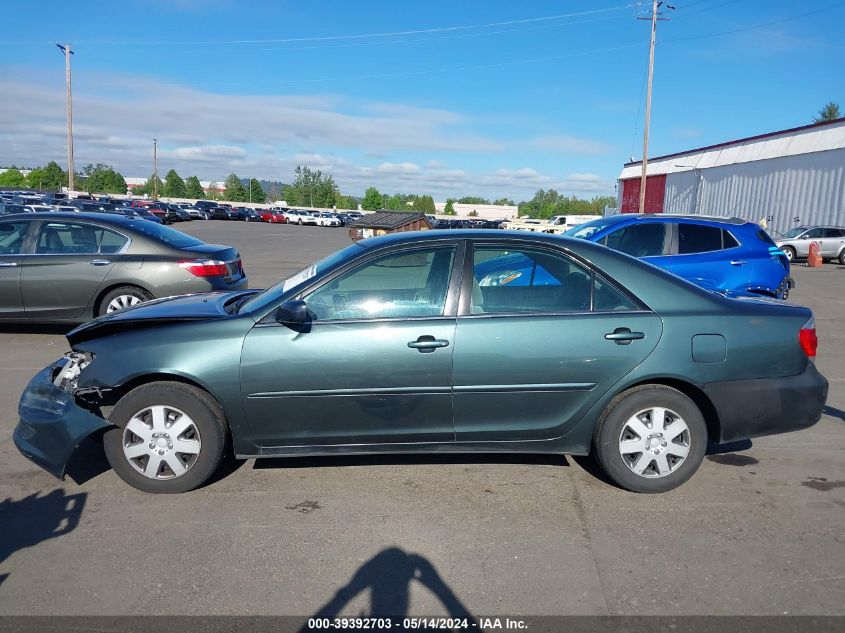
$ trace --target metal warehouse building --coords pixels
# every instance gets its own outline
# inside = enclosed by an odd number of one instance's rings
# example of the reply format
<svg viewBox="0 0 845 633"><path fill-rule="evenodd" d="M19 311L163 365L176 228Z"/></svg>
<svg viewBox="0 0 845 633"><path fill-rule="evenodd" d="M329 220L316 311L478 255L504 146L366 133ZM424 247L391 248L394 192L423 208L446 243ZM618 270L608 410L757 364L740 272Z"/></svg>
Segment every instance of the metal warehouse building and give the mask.
<svg viewBox="0 0 845 633"><path fill-rule="evenodd" d="M822 224L845 226L845 118L761 135L649 159L647 166L646 213L695 213L736 216L758 222L765 218L770 230L783 231L798 225ZM642 162L636 161L625 165L619 178L619 207L622 213L638 212Z"/></svg>

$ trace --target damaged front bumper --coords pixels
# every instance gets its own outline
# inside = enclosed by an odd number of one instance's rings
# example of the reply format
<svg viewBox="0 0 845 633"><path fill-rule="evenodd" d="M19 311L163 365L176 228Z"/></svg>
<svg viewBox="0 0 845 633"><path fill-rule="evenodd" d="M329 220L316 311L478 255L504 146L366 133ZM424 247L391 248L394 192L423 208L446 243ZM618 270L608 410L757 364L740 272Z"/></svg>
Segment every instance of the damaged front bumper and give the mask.
<svg viewBox="0 0 845 633"><path fill-rule="evenodd" d="M15 430L13 437L15 445L23 455L48 472L60 479L64 477L66 466L74 450L85 437L110 425L106 420L79 405L73 393L65 390L54 384L54 377L70 361L63 359L45 368L32 379L23 393L19 405L20 421Z"/></svg>

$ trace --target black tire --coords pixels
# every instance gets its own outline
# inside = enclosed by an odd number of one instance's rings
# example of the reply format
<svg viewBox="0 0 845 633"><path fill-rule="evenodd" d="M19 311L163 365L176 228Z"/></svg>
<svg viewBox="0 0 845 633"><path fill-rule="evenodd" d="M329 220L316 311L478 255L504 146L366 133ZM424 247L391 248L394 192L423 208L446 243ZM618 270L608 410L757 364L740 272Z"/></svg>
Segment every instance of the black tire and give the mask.
<svg viewBox="0 0 845 633"><path fill-rule="evenodd" d="M106 457L116 474L132 487L150 493L174 494L190 491L204 484L217 469L222 461L226 444L226 421L221 407L208 393L196 387L177 382L166 382L162 381L139 386L128 393L119 400L109 416L109 421L116 426L104 433L103 440ZM125 455L123 449L124 428L135 415L146 408L156 405L162 405L179 409L192 419L199 433L201 445L196 461L181 475L168 479L155 479L148 477L136 470Z"/></svg>
<svg viewBox="0 0 845 633"><path fill-rule="evenodd" d="M114 300L120 297L133 297L138 299L142 302L151 300L154 297L148 292L140 287L127 285L117 287L104 295L97 305L97 314L94 316L101 316L107 313L109 304Z"/></svg>
<svg viewBox="0 0 845 633"><path fill-rule="evenodd" d="M608 477L621 487L634 492L645 493L657 493L669 491L683 484L696 472L706 452L708 435L704 418L695 403L678 390L662 385L643 385L624 392L612 400L602 415L593 435L593 454L598 464ZM689 452L679 464L663 476L646 476L635 473L621 453L619 444L628 421L638 413L653 407L662 407L677 413L687 424ZM658 445L656 450L664 450Z"/></svg>
<svg viewBox="0 0 845 633"><path fill-rule="evenodd" d="M843 249L840 253L838 257L838 263L841 265L845 265L845 249Z"/></svg>
<svg viewBox="0 0 845 633"><path fill-rule="evenodd" d="M796 252L794 248L789 246L783 246L782 249L787 258L788 261L791 262L795 261L796 257Z"/></svg>
<svg viewBox="0 0 845 633"><path fill-rule="evenodd" d="M301 218L299 219L298 220L298 225L301 226L302 226L303 222Z"/></svg>

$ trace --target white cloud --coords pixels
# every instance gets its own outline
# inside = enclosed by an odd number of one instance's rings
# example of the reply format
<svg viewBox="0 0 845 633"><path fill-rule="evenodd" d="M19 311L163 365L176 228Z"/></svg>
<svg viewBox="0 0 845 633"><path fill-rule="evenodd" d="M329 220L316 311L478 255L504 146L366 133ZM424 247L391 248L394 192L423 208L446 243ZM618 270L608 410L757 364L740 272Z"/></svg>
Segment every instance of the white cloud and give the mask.
<svg viewBox="0 0 845 633"><path fill-rule="evenodd" d="M567 193L610 192L614 187L594 174L548 175L533 167L508 167L482 172L451 167L443 160L425 159L425 153L457 157L473 153L505 160L512 159L503 149L525 149L539 141L505 142L467 132L470 128L461 115L443 110L398 104L364 102L356 98L288 95L252 96L219 94L138 77L86 74L74 85L74 132L77 167L96 162L111 163L127 176L147 176L152 170L152 137L159 138L159 172L174 168L183 176L196 175L205 180L221 181L230 173L276 180L290 180L296 165L305 164L331 174L344 192L360 195L369 186L377 186L381 191L430 193L439 199L452 195L527 198L538 188L556 188ZM58 80L0 70L0 93L15 97L0 100L0 164L36 165L52 159L65 164L64 84ZM595 146L590 141L557 136L545 138L546 145L554 141L589 154Z"/></svg>

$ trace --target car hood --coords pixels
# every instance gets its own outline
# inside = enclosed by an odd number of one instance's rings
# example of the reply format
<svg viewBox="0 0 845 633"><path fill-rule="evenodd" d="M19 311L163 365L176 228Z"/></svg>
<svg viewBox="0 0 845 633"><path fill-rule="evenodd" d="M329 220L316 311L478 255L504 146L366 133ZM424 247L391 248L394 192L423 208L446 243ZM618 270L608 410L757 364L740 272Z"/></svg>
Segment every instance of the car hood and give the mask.
<svg viewBox="0 0 845 633"><path fill-rule="evenodd" d="M201 293L163 298L147 302L96 318L74 329L65 336L72 346L90 340L131 330L192 321L201 321L213 319L228 318L232 316L225 309L226 304L238 297L254 294L257 290Z"/></svg>

